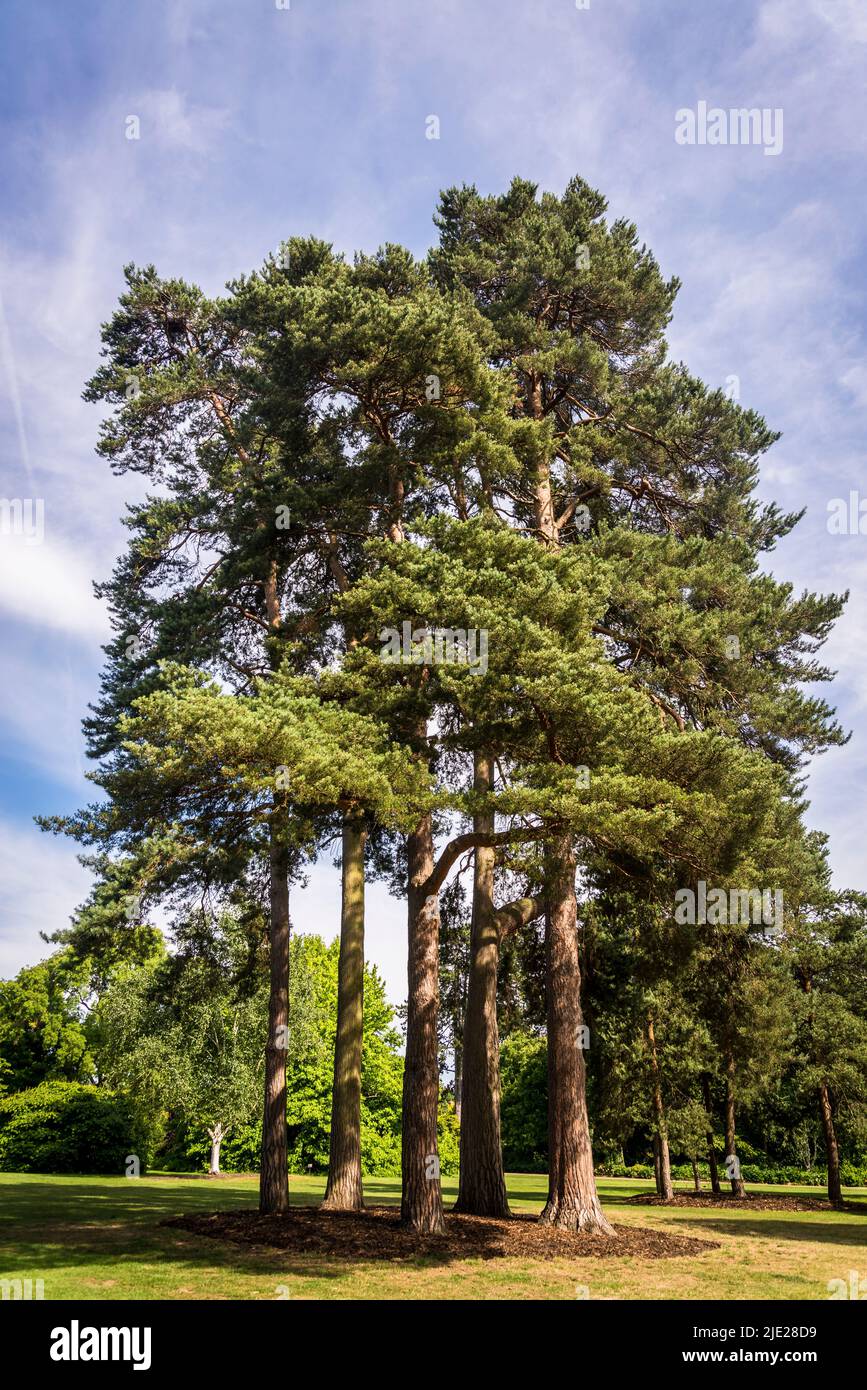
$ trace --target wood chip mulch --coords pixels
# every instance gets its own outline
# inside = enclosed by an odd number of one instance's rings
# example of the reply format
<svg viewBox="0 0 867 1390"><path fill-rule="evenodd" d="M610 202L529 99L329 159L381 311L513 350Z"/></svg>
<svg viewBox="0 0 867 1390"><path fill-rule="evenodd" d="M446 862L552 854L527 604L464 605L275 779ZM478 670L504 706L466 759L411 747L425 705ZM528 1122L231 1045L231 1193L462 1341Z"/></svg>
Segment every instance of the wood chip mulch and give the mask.
<svg viewBox="0 0 867 1390"><path fill-rule="evenodd" d="M581 1257L604 1258L635 1256L651 1259L693 1255L718 1247L718 1243L640 1227L620 1226L613 1237L577 1233L540 1225L534 1217L518 1216L505 1220L447 1213L445 1234L424 1236L401 1227L396 1207L372 1206L359 1213L324 1212L317 1208L298 1206L283 1214L267 1215L246 1211L192 1214L163 1221L161 1225L244 1245L272 1247L297 1254L331 1256L344 1261L409 1260L422 1256L438 1258L526 1258Z"/></svg>
<svg viewBox="0 0 867 1390"><path fill-rule="evenodd" d="M628 1205L644 1205L693 1208L699 1207L763 1211L828 1212L838 1210L856 1213L867 1216L867 1205L845 1201L840 1208L832 1208L826 1199L784 1194L776 1195L747 1193L742 1199L730 1194L703 1193L676 1193L672 1199L665 1200L654 1194L641 1194L618 1199Z"/></svg>

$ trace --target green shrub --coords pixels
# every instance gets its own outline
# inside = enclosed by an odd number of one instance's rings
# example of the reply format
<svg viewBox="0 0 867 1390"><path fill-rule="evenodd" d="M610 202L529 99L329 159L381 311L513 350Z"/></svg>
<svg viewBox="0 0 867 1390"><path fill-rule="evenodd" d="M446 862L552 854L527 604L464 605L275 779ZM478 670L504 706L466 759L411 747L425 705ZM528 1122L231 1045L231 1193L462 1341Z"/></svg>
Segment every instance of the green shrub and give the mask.
<svg viewBox="0 0 867 1390"><path fill-rule="evenodd" d="M747 1183L780 1184L793 1184L811 1186L825 1186L827 1182L827 1173L820 1169L807 1170L789 1166L768 1164L744 1163L741 1169L742 1178Z"/></svg>
<svg viewBox="0 0 867 1390"><path fill-rule="evenodd" d="M651 1165L638 1163L630 1165L617 1162L615 1163L604 1163L597 1166L595 1170L597 1175L604 1177L653 1179L654 1171Z"/></svg>
<svg viewBox="0 0 867 1390"><path fill-rule="evenodd" d="M141 1171L145 1170L149 1140L130 1100L105 1089L76 1083L50 1081L0 1099L0 1170L15 1172L79 1173L124 1173L128 1154L139 1157Z"/></svg>
<svg viewBox="0 0 867 1390"><path fill-rule="evenodd" d="M438 1117L438 1150L440 1165L441 1176L456 1176L459 1172L459 1145L460 1125L452 1103L446 1100L441 1102ZM397 1174L400 1173L400 1155L398 1154Z"/></svg>
<svg viewBox="0 0 867 1390"><path fill-rule="evenodd" d="M849 1161L844 1161L841 1165L841 1184L845 1187L858 1187L867 1186L867 1163L855 1164Z"/></svg>
<svg viewBox="0 0 867 1390"><path fill-rule="evenodd" d="M545 1038L517 1030L503 1039L500 1054L501 1080L501 1124L504 1165L508 1172L546 1172L548 1139L547 1124L547 1055Z"/></svg>

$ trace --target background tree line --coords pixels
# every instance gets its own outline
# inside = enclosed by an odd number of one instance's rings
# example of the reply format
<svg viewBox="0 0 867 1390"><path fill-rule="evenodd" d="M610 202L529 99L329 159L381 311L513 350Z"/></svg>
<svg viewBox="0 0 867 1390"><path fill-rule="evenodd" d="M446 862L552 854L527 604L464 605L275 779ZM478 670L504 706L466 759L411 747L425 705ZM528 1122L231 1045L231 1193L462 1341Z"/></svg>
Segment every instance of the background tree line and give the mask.
<svg viewBox="0 0 867 1390"><path fill-rule="evenodd" d="M267 993L266 962L251 960L240 923L226 916L206 956L169 957L157 942L148 962L122 966L99 994L91 970L66 948L0 985L0 1167L27 1171L123 1171L132 1142L142 1165L177 1170L253 1171L259 1164ZM861 898L837 900L832 934L823 949L811 949L807 991L802 937L780 949L757 943L755 969L769 987L748 991L742 1026L757 1042L738 1058L739 1151L745 1181L825 1184L828 1174L821 1085L834 1095L841 1186L867 1184L867 1011L864 1007L867 943ZM605 1032L588 1048L588 1093L597 1172L613 1176L651 1177L657 1124L644 1012L651 995L610 986L604 943L594 942L592 969L585 950L585 1016L605 1016ZM724 1181L724 1076L715 1058L711 1020L702 1016L695 991L654 993L655 1035L672 1176L703 1185ZM287 1117L290 1172L328 1172L334 1052L338 1009L338 944L303 934L292 939L292 997L287 1054ZM501 964L502 1143L505 1171L547 1171L547 1077L542 933L525 933ZM360 1161L363 1174L399 1175L403 1039L375 968L366 967ZM443 1173L457 1174L461 1100L460 1045L470 931L459 878L447 895L441 982L444 1014L439 1142ZM609 955L620 982L639 972L632 932L633 950Z"/></svg>

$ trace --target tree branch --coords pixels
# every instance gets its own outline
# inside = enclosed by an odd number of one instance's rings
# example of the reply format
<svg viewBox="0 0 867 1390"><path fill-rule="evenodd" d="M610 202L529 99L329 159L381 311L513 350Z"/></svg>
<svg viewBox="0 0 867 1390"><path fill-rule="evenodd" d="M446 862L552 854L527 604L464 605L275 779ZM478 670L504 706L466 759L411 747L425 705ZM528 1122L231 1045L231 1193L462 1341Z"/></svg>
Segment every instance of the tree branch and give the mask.
<svg viewBox="0 0 867 1390"><path fill-rule="evenodd" d="M469 832L456 837L445 846L438 859L432 872L421 887L425 898L439 893L455 861L467 850L479 847L495 847L512 843L528 842L545 838L560 827L557 822L540 826L516 827L506 831L486 833L482 832Z"/></svg>

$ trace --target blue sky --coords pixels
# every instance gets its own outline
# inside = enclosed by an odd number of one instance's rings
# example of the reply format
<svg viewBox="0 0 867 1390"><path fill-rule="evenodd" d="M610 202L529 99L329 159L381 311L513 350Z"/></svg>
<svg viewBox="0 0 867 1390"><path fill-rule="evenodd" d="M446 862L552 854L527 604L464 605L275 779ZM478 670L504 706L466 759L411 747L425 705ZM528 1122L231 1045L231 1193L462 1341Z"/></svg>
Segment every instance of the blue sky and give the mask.
<svg viewBox="0 0 867 1390"><path fill-rule="evenodd" d="M89 585L109 572L124 535L118 519L137 484L112 477L93 451L99 416L79 395L97 360L99 327L119 294L124 262L150 263L216 291L294 233L316 233L347 252L399 240L421 255L434 238L431 216L439 187L466 181L493 193L517 173L557 192L577 172L607 194L612 215L633 219L665 270L683 281L670 337L673 354L714 385L738 377L741 403L758 408L784 436L765 461L761 493L808 515L772 558L774 571L798 588L851 589L850 604L825 652L839 673L833 694L852 742L817 760L811 776L812 823L829 831L837 883L867 888L862 850L867 772L867 535L829 535L828 502L862 488L867 420L865 217L867 7L859 0L596 0L583 10L569 0L295 0L284 10L269 0L96 0L74 7L57 0L6 0L0 22L0 176L5 195L0 238L0 497L45 499L45 541L0 534L0 732L0 976L47 953L37 934L63 924L88 887L72 846L41 835L31 816L73 809L87 794L79 721L96 692L106 621ZM754 145L678 145L676 112L702 101L716 107L782 108L784 141L776 158ZM405 984L404 907L371 889L367 948L399 1000ZM334 871L322 866L293 904L297 930L337 931L338 887ZM140 140L126 139L127 117L139 117ZM440 118L440 139L425 138L430 115Z"/></svg>

